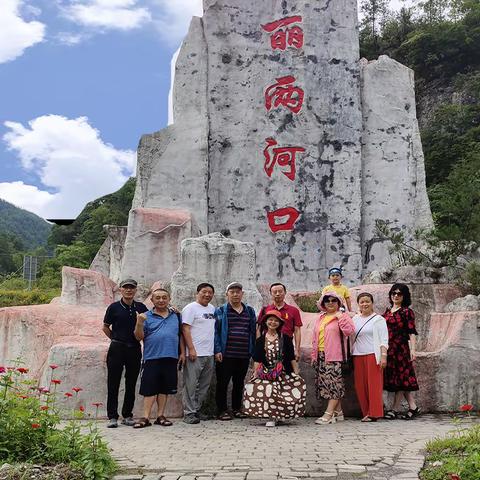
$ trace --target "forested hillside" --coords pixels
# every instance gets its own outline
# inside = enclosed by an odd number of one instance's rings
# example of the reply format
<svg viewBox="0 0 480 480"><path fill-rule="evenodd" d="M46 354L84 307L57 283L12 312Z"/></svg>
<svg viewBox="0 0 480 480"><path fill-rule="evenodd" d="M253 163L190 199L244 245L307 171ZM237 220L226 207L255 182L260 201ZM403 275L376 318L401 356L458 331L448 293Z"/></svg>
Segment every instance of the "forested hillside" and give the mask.
<svg viewBox="0 0 480 480"><path fill-rule="evenodd" d="M480 242L480 0L429 0L417 3L414 7L401 9L398 13L389 12L389 0L363 0L362 7L364 17L361 27L361 55L371 60L385 53L415 71L417 102L425 159L428 191L436 227L434 234L437 240L447 240L454 248L453 254L462 253L462 249L471 241Z"/></svg>

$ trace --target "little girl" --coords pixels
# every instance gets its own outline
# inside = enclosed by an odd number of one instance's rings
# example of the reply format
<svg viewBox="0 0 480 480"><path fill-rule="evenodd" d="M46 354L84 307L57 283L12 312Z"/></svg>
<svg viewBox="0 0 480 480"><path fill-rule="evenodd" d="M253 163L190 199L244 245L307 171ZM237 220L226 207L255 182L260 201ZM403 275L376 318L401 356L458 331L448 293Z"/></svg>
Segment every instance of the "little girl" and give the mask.
<svg viewBox="0 0 480 480"><path fill-rule="evenodd" d="M267 419L266 427L274 427L278 420L293 418L304 416L305 410L306 387L304 381L299 375L298 365L296 361L292 339L280 333L284 322L280 312L275 310L266 311L264 319L267 331L257 339L253 356L254 364L254 371L251 381L246 384L244 394L244 412L250 416L260 418Z"/></svg>

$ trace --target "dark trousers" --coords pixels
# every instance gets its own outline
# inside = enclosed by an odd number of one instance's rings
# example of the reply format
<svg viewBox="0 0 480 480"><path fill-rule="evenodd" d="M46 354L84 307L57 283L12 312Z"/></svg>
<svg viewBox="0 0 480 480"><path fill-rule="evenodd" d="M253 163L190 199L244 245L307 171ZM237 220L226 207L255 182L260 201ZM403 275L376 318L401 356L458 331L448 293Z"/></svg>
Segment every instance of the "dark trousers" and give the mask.
<svg viewBox="0 0 480 480"><path fill-rule="evenodd" d="M242 407L242 401L244 385L244 381L249 365L249 359L237 358L223 358L223 361L216 364L216 402L218 413L221 414L227 410L227 391L230 380L232 380L232 411L240 411Z"/></svg>
<svg viewBox="0 0 480 480"><path fill-rule="evenodd" d="M122 413L123 418L132 417L135 398L135 391L137 379L140 371L142 354L140 346L134 346L130 347L124 344L118 342L112 341L107 354L107 386L108 390L107 399L107 413L109 419L118 419L118 400L119 388L124 367L125 369L125 389Z"/></svg>

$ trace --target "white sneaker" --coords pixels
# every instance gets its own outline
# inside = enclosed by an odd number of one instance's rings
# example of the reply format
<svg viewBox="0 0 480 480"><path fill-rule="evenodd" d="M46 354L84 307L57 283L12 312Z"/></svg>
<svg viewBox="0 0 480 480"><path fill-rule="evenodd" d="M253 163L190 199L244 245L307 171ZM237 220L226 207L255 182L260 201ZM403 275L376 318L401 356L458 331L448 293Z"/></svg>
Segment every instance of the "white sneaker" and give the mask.
<svg viewBox="0 0 480 480"><path fill-rule="evenodd" d="M274 427L276 426L276 422L274 421L267 421L265 425L267 427Z"/></svg>

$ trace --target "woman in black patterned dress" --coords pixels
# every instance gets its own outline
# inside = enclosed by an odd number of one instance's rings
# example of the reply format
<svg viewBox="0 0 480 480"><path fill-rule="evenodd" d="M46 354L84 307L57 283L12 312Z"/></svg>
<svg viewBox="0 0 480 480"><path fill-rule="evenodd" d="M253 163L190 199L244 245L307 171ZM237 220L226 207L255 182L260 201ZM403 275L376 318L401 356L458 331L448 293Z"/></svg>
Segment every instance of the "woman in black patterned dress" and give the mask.
<svg viewBox="0 0 480 480"><path fill-rule="evenodd" d="M400 418L407 419L412 419L420 413L412 392L419 390L414 368L416 338L417 332L415 326L415 314L409 307L411 303L411 296L407 284L397 283L390 288L389 297L390 306L383 315L386 320L389 334L389 346L387 354L387 364L384 374L384 390L395 393L393 408L385 413L385 418L390 419ZM404 415L399 413L403 399L407 401L409 409Z"/></svg>

